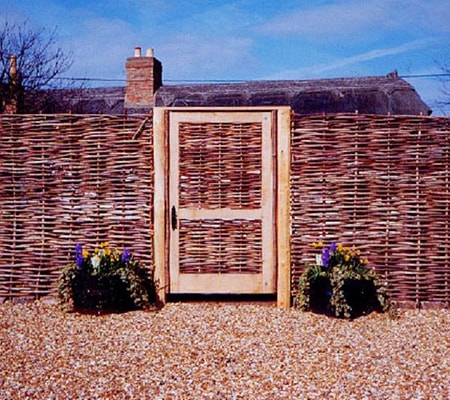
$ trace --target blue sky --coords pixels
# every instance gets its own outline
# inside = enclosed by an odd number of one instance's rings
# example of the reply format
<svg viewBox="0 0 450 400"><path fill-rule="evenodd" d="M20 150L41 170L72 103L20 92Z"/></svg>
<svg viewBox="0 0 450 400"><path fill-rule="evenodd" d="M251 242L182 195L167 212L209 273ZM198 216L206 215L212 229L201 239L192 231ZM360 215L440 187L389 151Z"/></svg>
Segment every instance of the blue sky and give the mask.
<svg viewBox="0 0 450 400"><path fill-rule="evenodd" d="M104 0L86 1L64 0L0 0L1 19L20 23L26 20L33 27L59 27L59 45L66 51L74 52L74 65L67 75L82 78L125 79L125 58L132 56L134 47L154 48L156 57L163 62L163 79L166 84L181 80L314 79L319 78L382 75L397 69L400 76L442 74L440 64L450 64L450 5L448 0L320 0L300 1L288 0L276 1L254 0L229 1L183 0ZM440 106L438 101L442 99L442 78L407 78L433 110L435 115L450 115L450 106ZM91 82L92 86L106 85L100 82ZM120 85L124 82L109 82L110 85Z"/></svg>

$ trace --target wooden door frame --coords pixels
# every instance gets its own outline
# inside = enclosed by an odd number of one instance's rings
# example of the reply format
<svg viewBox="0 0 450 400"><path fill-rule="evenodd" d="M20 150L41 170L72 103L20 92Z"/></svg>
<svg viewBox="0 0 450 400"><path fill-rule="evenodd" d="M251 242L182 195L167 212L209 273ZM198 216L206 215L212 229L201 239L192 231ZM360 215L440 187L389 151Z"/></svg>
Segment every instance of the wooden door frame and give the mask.
<svg viewBox="0 0 450 400"><path fill-rule="evenodd" d="M168 133L170 150L169 159L169 207L180 222L177 227L169 229L169 293L188 294L210 293L219 294L276 294L276 278L275 218L275 191L274 187L275 175L274 157L276 112L242 112L238 110L222 112L196 112L177 110L177 112L170 112ZM195 124L209 124L213 125L228 124L239 126L243 124L257 124L259 128L258 140L262 140L257 150L260 156L258 172L259 184L257 188L261 191L251 204L227 204L227 199L222 199L221 207L211 207L202 203L194 205L180 203L180 173L182 166L190 168L182 162L181 147L182 137L190 136L189 129L184 132L181 128L182 123ZM185 274L179 269L183 264L179 252L184 243L189 250L189 244L182 239L183 226L189 225L189 221L198 225L203 221L207 224L213 221L224 223L246 221L245 225L249 226L253 223L260 222L261 236L256 240L261 247L260 273L246 271L246 266L240 265L240 271L223 273L206 269L200 272L191 271ZM243 148L226 148L225 153L237 155ZM247 232L246 227L242 226L233 233L245 231L250 234L253 229ZM248 132L241 137L244 148ZM246 162L253 163L259 161L249 157ZM235 190L228 187L229 194ZM197 229L191 226L191 233ZM217 250L216 243L210 243ZM217 159L207 161L217 163ZM250 164L244 168L252 168ZM214 193L209 197L214 199ZM233 237L231 230L229 238ZM194 195L196 188L190 195ZM256 260L247 260L251 263ZM216 140L212 135L211 140Z"/></svg>
<svg viewBox="0 0 450 400"><path fill-rule="evenodd" d="M164 305L168 291L169 274L168 233L169 214L168 197L168 165L169 161L168 124L168 116L170 112L262 112L276 112L275 165L275 204L276 270L277 307L290 308L291 297L290 288L290 170L290 139L291 111L290 107L155 107L153 111L154 179L154 213L153 217L154 231L153 239L154 269L154 278L158 288L158 301Z"/></svg>

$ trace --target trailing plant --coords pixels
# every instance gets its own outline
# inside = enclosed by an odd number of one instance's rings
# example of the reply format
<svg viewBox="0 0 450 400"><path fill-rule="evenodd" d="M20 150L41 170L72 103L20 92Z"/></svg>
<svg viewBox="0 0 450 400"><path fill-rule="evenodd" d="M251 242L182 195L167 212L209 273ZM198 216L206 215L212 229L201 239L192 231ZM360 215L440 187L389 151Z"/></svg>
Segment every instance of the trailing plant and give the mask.
<svg viewBox="0 0 450 400"><path fill-rule="evenodd" d="M361 257L360 251L333 242L329 247L324 246L322 242L312 244L315 248L322 251L317 255L315 264L309 265L302 274L300 278L296 303L300 309L333 315L337 317L352 318L375 311L384 312L393 308L385 287L374 270L367 267L367 259Z"/></svg>
<svg viewBox="0 0 450 400"><path fill-rule="evenodd" d="M65 310L70 311L80 310L85 311L94 310L123 311L147 308L155 303L155 286L151 274L135 260L129 249L125 248L121 251L111 247L107 241L91 252L83 248L82 244L77 244L75 248L74 259L61 273L58 285L58 294L60 303Z"/></svg>

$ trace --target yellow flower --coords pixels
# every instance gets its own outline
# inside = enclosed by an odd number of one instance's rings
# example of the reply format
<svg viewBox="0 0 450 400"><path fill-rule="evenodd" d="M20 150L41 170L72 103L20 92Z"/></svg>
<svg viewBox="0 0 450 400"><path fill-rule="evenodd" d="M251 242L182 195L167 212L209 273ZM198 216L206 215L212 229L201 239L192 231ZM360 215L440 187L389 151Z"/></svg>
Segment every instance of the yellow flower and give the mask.
<svg viewBox="0 0 450 400"><path fill-rule="evenodd" d="M87 258L89 257L89 251L85 249L83 249L82 252L82 257L86 259Z"/></svg>
<svg viewBox="0 0 450 400"><path fill-rule="evenodd" d="M350 259L350 255L349 254L345 254L344 259L347 263Z"/></svg>
<svg viewBox="0 0 450 400"><path fill-rule="evenodd" d="M313 248L322 248L323 246L323 242L321 241L317 242L313 242L312 245Z"/></svg>

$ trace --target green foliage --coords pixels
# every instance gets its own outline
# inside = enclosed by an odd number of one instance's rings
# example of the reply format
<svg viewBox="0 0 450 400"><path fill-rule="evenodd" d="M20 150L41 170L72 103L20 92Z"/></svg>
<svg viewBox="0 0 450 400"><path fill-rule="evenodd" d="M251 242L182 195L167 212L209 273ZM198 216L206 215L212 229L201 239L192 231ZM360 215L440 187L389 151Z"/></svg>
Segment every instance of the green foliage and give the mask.
<svg viewBox="0 0 450 400"><path fill-rule="evenodd" d="M373 269L366 268L367 260L360 257L360 250L353 250L340 244L332 243L330 247L324 247L322 243L313 243L313 247L321 249L321 254L316 257L316 263L307 267L300 278L296 304L300 309L333 315L337 317L352 318L375 311L384 312L392 309L392 304L389 299L385 286L381 283L378 276Z"/></svg>
<svg viewBox="0 0 450 400"><path fill-rule="evenodd" d="M107 242L102 244L91 253L85 250L78 243L75 249L75 261L69 264L61 273L58 286L58 293L61 306L67 311L125 311L135 309L145 309L155 303L155 286L151 274L135 260L128 249L121 251L111 248Z"/></svg>

